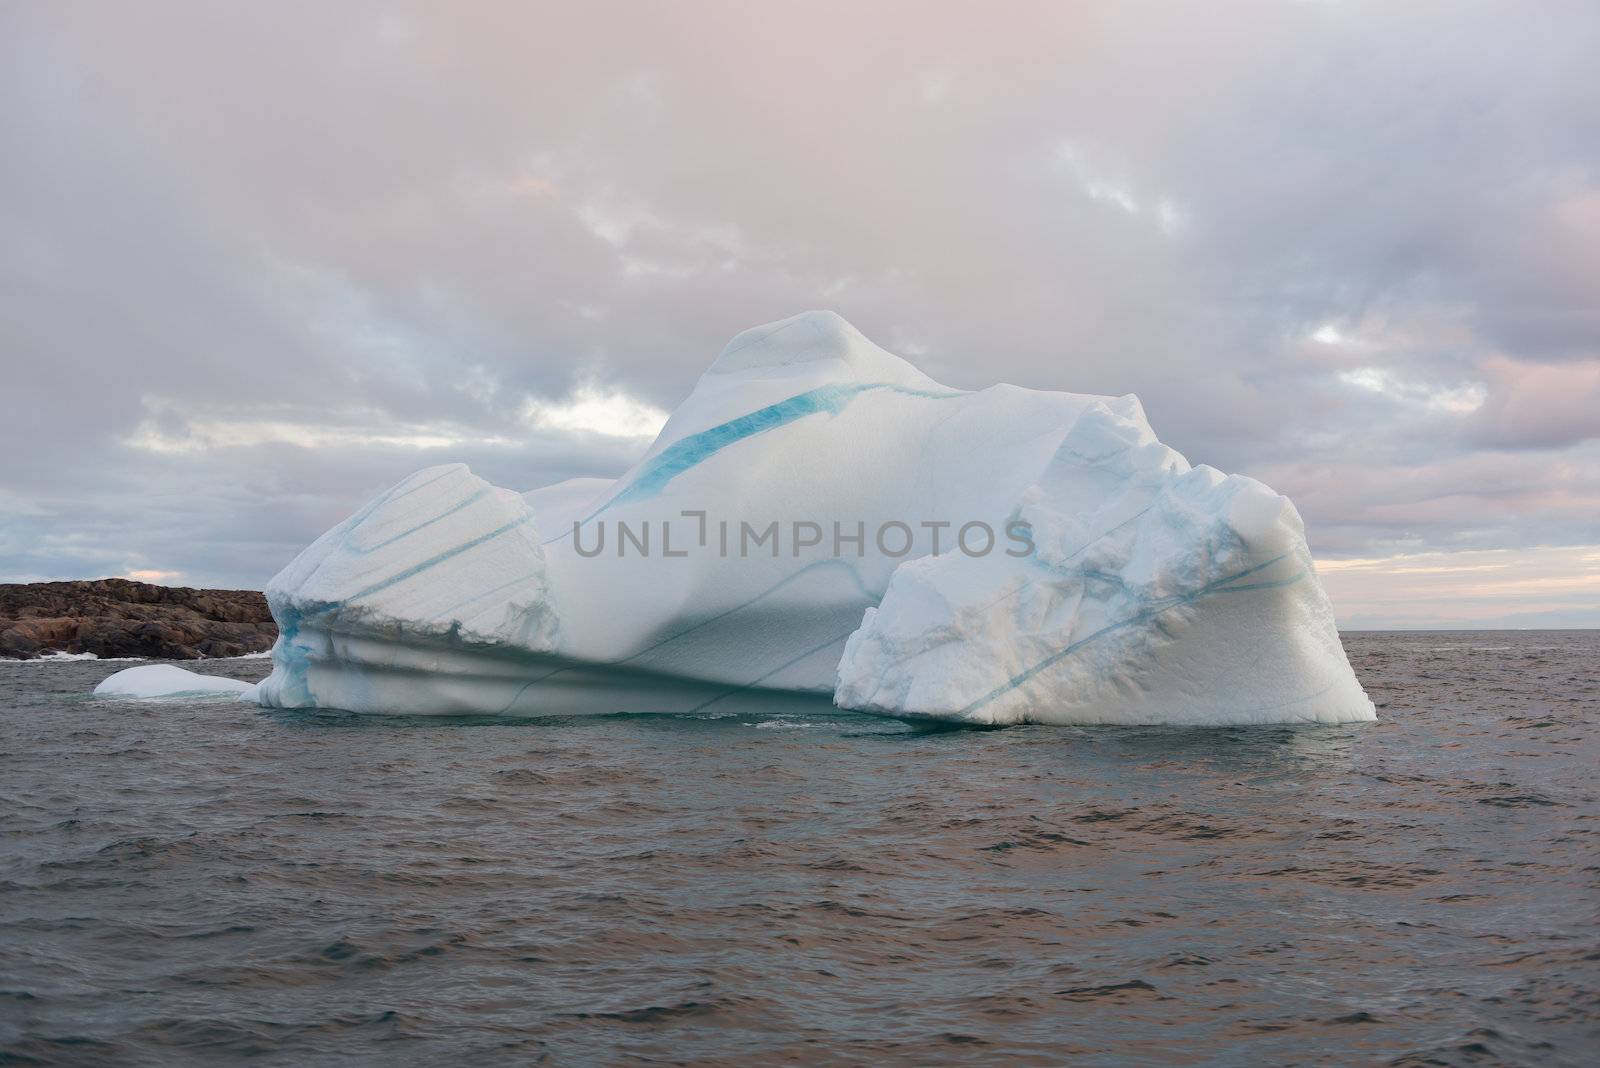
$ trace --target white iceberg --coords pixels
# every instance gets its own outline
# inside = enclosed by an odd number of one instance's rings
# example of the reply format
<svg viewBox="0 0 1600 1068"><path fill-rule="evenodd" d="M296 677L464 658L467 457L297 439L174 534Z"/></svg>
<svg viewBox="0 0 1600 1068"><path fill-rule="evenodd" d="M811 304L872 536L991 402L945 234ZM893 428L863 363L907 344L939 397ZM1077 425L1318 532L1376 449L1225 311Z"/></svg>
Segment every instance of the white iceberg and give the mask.
<svg viewBox="0 0 1600 1068"><path fill-rule="evenodd" d="M94 694L102 696L143 699L190 697L226 697L244 700L255 700L257 684L226 677L202 674L164 663L143 665L122 670L110 675L95 687Z"/></svg>
<svg viewBox="0 0 1600 1068"><path fill-rule="evenodd" d="M1135 397L1106 398L998 385L972 392L947 388L873 344L836 314L813 312L741 333L721 353L639 463L617 481L581 479L522 494L491 486L459 464L418 471L316 541L270 582L266 595L281 629L271 674L254 695L263 705L409 714L541 714L718 711L789 694L830 695L847 710L976 722L1235 724L1372 720L1374 711L1347 662L1292 504L1254 480L1191 465L1155 438Z"/></svg>

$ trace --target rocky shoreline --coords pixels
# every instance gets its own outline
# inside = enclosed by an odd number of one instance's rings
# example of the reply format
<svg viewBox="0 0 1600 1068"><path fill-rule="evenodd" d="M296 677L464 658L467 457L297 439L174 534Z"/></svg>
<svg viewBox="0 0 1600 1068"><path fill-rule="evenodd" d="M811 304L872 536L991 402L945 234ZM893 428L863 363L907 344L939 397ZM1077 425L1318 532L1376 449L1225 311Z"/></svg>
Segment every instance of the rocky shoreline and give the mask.
<svg viewBox="0 0 1600 1068"><path fill-rule="evenodd" d="M107 579L0 585L0 658L30 659L57 653L172 659L236 656L269 650L278 633L263 595L258 591L197 589L156 585L118 578Z"/></svg>

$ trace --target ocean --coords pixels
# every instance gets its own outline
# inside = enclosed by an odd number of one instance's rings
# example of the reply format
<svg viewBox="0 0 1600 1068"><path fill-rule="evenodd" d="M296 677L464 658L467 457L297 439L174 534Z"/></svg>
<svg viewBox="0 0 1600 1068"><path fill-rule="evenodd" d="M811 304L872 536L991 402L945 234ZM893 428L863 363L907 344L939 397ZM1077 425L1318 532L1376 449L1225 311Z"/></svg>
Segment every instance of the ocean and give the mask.
<svg viewBox="0 0 1600 1068"><path fill-rule="evenodd" d="M1592 1065L1600 1042L1600 631L1347 633L1350 658L1382 717L1374 725L1208 729L1087 727L935 728L786 703L768 715L572 717L522 721L422 720L274 712L228 701L136 702L88 696L122 662L0 662L0 1064L443 1064ZM198 670L256 680L267 660L203 661Z"/></svg>

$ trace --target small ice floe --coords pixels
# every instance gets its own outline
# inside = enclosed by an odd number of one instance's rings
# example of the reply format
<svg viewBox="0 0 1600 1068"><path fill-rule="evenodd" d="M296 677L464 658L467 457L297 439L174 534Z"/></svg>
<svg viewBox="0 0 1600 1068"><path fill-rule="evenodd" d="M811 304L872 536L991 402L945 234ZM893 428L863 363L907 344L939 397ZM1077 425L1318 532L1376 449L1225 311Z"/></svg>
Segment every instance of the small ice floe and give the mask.
<svg viewBox="0 0 1600 1068"><path fill-rule="evenodd" d="M94 690L95 695L146 699L188 697L232 697L241 700L255 700L256 684L225 677L199 674L168 664L148 664L118 671L101 682Z"/></svg>

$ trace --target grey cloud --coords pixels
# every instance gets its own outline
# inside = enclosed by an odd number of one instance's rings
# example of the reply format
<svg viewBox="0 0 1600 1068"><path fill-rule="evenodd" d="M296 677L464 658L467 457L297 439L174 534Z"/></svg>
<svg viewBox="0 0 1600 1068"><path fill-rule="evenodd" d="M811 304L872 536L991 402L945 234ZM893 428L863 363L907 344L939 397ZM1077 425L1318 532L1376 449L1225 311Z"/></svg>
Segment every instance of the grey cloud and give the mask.
<svg viewBox="0 0 1600 1068"><path fill-rule="evenodd" d="M1490 384L1486 404L1474 421L1473 432L1477 440L1487 445L1513 448L1550 449L1600 437L1600 358L1562 363L1536 364L1500 358L1486 361L1482 369Z"/></svg>
<svg viewBox="0 0 1600 1068"><path fill-rule="evenodd" d="M669 409L733 332L813 306L835 307L878 341L916 346L927 371L960 387L995 381L1141 397L1158 430L1193 459L1260 474L1301 501L1318 547L1338 552L1595 537L1584 411L1550 376L1600 358L1600 98L1591 89L1600 18L1592 5L1316 4L1009 6L1003 16L964 5L654 5L212 4L205 3L11 5L0 16L0 348L5 387L0 402L0 573L82 575L145 561L212 581L259 585L294 547L408 469L459 457L508 486L621 470L643 443L530 431L524 405L592 379ZM344 428L370 444L264 445L162 455L127 444L153 418L173 439L230 421ZM373 443L387 431L427 424L513 445L414 450ZM1540 489L1542 504L1501 505L1482 486L1497 479ZM1449 389L1483 386L1481 410L1450 409ZM1345 343L1309 340L1330 323Z"/></svg>

